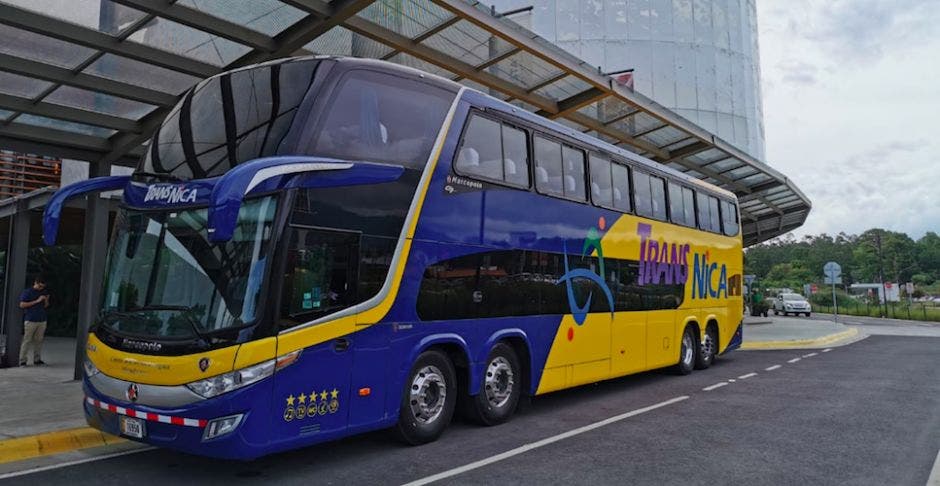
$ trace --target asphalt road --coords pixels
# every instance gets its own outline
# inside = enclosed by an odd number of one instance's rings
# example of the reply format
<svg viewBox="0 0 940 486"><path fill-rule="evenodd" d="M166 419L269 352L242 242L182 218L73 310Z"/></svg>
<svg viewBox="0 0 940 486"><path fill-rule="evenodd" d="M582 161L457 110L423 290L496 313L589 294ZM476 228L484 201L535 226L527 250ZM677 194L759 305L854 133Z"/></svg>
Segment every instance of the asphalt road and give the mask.
<svg viewBox="0 0 940 486"><path fill-rule="evenodd" d="M489 429L455 422L440 441L419 448L397 445L386 433L375 433L244 463L209 460L159 449L7 479L7 484L163 484L264 482L305 485L402 484L445 473L439 484L822 484L925 485L940 447L940 338L876 336L826 352L804 350L734 352L709 369L684 377L652 372L539 397L507 424ZM483 460L469 470L453 470ZM535 442L528 450L515 449Z"/></svg>

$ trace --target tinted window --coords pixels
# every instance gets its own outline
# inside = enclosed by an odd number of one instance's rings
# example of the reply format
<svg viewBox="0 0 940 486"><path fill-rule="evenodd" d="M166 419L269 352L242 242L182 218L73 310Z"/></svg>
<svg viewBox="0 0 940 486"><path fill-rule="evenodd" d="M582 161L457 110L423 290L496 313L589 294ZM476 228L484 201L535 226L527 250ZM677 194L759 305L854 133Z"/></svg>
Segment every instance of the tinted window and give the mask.
<svg viewBox="0 0 940 486"><path fill-rule="evenodd" d="M538 136L535 136L535 172L536 188L541 192L549 195L564 196L561 151L561 145L557 143Z"/></svg>
<svg viewBox="0 0 940 486"><path fill-rule="evenodd" d="M163 123L158 133L153 137L141 168L148 172L167 172L182 178L200 178L220 175L239 163L265 156L281 154L284 149L281 145L292 125L299 106L313 82L319 61L305 60L265 65L226 74L208 79L186 94Z"/></svg>
<svg viewBox="0 0 940 486"><path fill-rule="evenodd" d="M682 193L685 216L685 220L688 226L692 227L696 227L694 193L692 189L682 187Z"/></svg>
<svg viewBox="0 0 940 486"><path fill-rule="evenodd" d="M738 216L735 204L727 201L722 201L721 204L724 233L729 236L734 236L738 234L739 228Z"/></svg>
<svg viewBox="0 0 940 486"><path fill-rule="evenodd" d="M584 153L583 151L566 146L562 148L564 180L564 196L579 200L585 200L585 164Z"/></svg>
<svg viewBox="0 0 940 486"><path fill-rule="evenodd" d="M653 218L665 221L667 218L666 202L665 187L665 183L662 178L651 176L650 178L651 190L652 214Z"/></svg>
<svg viewBox="0 0 940 486"><path fill-rule="evenodd" d="M620 210L627 212L631 211L630 189L629 172L628 168L622 165L614 163L612 166L612 185L613 207Z"/></svg>
<svg viewBox="0 0 940 486"><path fill-rule="evenodd" d="M427 84L392 75L365 70L355 70L348 73L332 96L332 102L325 116L321 118L311 154L344 159L394 163L423 169L432 147L455 95L449 91Z"/></svg>
<svg viewBox="0 0 940 486"><path fill-rule="evenodd" d="M719 202L717 198L709 196L708 200L709 206L708 205L710 223L709 230L713 232L720 233L721 231L721 224L719 212Z"/></svg>
<svg viewBox="0 0 940 486"><path fill-rule="evenodd" d="M682 197L682 190L681 186L672 183L668 183L669 200L670 210L670 218L672 222L683 225L686 225L684 206L684 201Z"/></svg>
<svg viewBox="0 0 940 486"><path fill-rule="evenodd" d="M698 221L698 226L700 229L707 230L710 228L710 217L708 209L708 195L703 193L696 193L696 197Z"/></svg>
<svg viewBox="0 0 940 486"><path fill-rule="evenodd" d="M284 276L284 284L281 303L282 326L287 327L319 317L352 305L357 302L358 288L357 284L359 255L359 234L294 227L291 232L290 240L286 254L287 264Z"/></svg>
<svg viewBox="0 0 940 486"><path fill-rule="evenodd" d="M527 135L525 131L503 124L502 129L503 159L503 165L505 177L505 181L512 184L529 187L529 155L528 150Z"/></svg>
<svg viewBox="0 0 940 486"><path fill-rule="evenodd" d="M641 216L652 217L653 213L652 197L650 190L650 176L644 172L638 171L633 171L633 190L637 214Z"/></svg>
<svg viewBox="0 0 940 486"><path fill-rule="evenodd" d="M501 136L499 123L490 119L478 116L473 116L464 135L463 141L455 165L457 171L463 174L480 177L492 180L503 180L502 158L499 141Z"/></svg>
<svg viewBox="0 0 940 486"><path fill-rule="evenodd" d="M607 207L613 207L613 196L611 174L611 164L609 160L592 154L589 159L590 161L590 181L592 201L596 204Z"/></svg>

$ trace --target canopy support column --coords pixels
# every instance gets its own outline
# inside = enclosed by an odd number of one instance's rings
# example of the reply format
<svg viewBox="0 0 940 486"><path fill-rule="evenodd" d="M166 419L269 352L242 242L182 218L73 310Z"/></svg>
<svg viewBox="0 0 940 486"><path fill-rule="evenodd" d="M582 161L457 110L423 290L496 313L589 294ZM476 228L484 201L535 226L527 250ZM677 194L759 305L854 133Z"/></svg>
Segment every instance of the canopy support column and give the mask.
<svg viewBox="0 0 940 486"><path fill-rule="evenodd" d="M19 353L23 335L23 313L19 306L19 297L27 280L27 269L30 228L30 212L25 201L19 201L15 212L11 217L11 221L6 265L7 271L5 283L3 314L4 324L3 328L6 335L6 357L8 361L7 365L11 367L18 366L20 359Z"/></svg>

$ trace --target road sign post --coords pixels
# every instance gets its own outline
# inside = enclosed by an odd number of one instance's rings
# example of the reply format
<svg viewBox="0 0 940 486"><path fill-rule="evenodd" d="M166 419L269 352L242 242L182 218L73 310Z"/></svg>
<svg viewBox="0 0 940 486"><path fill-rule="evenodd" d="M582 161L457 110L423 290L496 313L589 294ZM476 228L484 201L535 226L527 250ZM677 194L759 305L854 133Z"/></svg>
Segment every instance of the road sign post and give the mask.
<svg viewBox="0 0 940 486"><path fill-rule="evenodd" d="M838 307L835 290L835 285L838 279L841 284L841 267L837 262L829 261L824 266L825 283L831 283L832 287L832 294L834 314L834 319L838 320Z"/></svg>

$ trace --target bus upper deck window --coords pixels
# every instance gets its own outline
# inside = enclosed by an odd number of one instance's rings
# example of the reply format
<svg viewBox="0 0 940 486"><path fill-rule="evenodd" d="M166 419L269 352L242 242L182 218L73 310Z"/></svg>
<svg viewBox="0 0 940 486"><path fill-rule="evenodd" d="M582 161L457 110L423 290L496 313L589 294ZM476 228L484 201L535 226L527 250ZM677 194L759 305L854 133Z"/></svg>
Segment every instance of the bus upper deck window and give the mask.
<svg viewBox="0 0 940 486"><path fill-rule="evenodd" d="M614 163L611 167L612 179L612 186L613 208L628 212L631 211L629 169L622 165Z"/></svg>
<svg viewBox="0 0 940 486"><path fill-rule="evenodd" d="M557 196L564 196L562 180L562 170L561 147L559 143L537 136L535 139L535 172L536 186L539 191L545 194Z"/></svg>
<svg viewBox="0 0 940 486"><path fill-rule="evenodd" d="M613 196L611 174L611 164L609 160L592 154L590 157L590 175L591 195L594 203L602 206L613 207Z"/></svg>
<svg viewBox="0 0 940 486"><path fill-rule="evenodd" d="M500 124L492 120L478 116L473 116L468 126L460 149L455 164L457 171L470 176L477 176L492 180L503 180L502 158L499 145L493 142L500 140Z"/></svg>
<svg viewBox="0 0 940 486"><path fill-rule="evenodd" d="M585 200L585 181L584 152L564 145L562 150L564 182L563 187L565 196L571 198L579 200Z"/></svg>

